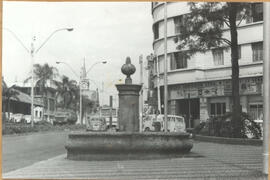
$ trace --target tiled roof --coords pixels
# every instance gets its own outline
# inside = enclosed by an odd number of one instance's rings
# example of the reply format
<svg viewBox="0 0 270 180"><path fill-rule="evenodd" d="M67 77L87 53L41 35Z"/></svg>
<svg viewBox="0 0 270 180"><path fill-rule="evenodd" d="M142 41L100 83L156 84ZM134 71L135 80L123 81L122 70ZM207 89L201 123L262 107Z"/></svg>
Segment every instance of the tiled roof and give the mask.
<svg viewBox="0 0 270 180"><path fill-rule="evenodd" d="M17 92L18 92L17 98L12 97L11 100L16 101L22 102L26 103L31 104L31 96L30 96L27 94L20 91L16 89L13 90ZM34 105L44 106L43 105L43 104L40 100L34 99Z"/></svg>

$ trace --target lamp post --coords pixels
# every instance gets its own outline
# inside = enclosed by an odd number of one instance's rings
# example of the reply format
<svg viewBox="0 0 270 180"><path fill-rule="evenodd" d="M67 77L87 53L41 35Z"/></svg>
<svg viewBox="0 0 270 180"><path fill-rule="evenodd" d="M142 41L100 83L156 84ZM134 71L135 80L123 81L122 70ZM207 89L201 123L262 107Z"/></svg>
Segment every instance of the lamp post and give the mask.
<svg viewBox="0 0 270 180"><path fill-rule="evenodd" d="M168 104L168 89L167 72L167 2L165 2L164 5L164 122L165 120L164 125L165 132L167 132L167 122Z"/></svg>
<svg viewBox="0 0 270 180"><path fill-rule="evenodd" d="M270 82L269 84L270 78L270 69L269 71L270 63L269 61L270 57L270 37L269 33L270 27L270 19L269 21L270 15L270 3L268 2L264 2L263 9L263 15L264 29L263 34L264 40L263 45L264 53L263 74L263 100L264 98L263 111L263 167L262 171L264 174L268 174L269 170L269 133L270 119L269 121L270 113L270 109L269 111L270 105L270 101L269 103L270 97Z"/></svg>
<svg viewBox="0 0 270 180"><path fill-rule="evenodd" d="M80 91L79 95L80 93L79 104L80 104L79 107L79 123L80 121L82 125L83 124L82 119L82 81L87 77L81 76L79 76L73 69L69 64L61 61L57 61L56 64L62 64L60 63L64 64L69 67L74 74L79 78L79 93ZM108 62L106 61L98 61L94 63L88 70L87 72L86 70L85 76L87 76L88 72L90 72L91 69L96 65L102 63L102 64L106 64ZM85 68L84 66L83 68Z"/></svg>
<svg viewBox="0 0 270 180"><path fill-rule="evenodd" d="M24 45L24 44L18 37L14 32L7 28L2 28L5 30L6 30L12 34L15 38L23 47L29 54L30 52L31 62L31 124L32 128L34 125L34 57L39 51L48 41L54 34L60 31L73 31L73 28L63 28L57 29L50 34L40 46L39 46L36 50L34 46L34 42L36 39L35 35L32 39L30 50Z"/></svg>

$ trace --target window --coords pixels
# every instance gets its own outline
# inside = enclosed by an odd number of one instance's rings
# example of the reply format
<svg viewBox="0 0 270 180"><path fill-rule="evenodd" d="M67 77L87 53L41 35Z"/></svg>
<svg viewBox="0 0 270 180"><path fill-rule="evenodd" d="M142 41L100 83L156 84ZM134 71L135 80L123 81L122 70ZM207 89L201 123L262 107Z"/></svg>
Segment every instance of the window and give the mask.
<svg viewBox="0 0 270 180"><path fill-rule="evenodd" d="M224 65L224 60L223 49L215 49L213 50L212 51L213 58L214 62L214 65L217 65L215 66L220 65Z"/></svg>
<svg viewBox="0 0 270 180"><path fill-rule="evenodd" d="M35 111L35 117L38 117L38 111Z"/></svg>
<svg viewBox="0 0 270 180"><path fill-rule="evenodd" d="M179 16L174 18L175 30L175 34L179 34L180 33L180 29L182 25L183 27L183 16Z"/></svg>
<svg viewBox="0 0 270 180"><path fill-rule="evenodd" d="M40 116L38 117L42 117L42 112L40 110Z"/></svg>
<svg viewBox="0 0 270 180"><path fill-rule="evenodd" d="M238 48L238 59L241 59L241 45L239 45Z"/></svg>
<svg viewBox="0 0 270 180"><path fill-rule="evenodd" d="M264 60L263 59L263 42L259 42L257 43L252 43L252 50L253 58L253 62L260 61Z"/></svg>
<svg viewBox="0 0 270 180"><path fill-rule="evenodd" d="M211 116L215 116L224 115L226 112L226 104L224 103L211 103L210 106L211 110L210 108L210 112Z"/></svg>
<svg viewBox="0 0 270 180"><path fill-rule="evenodd" d="M155 23L157 24L154 24L153 28L154 34L154 38L155 40L159 38L159 23Z"/></svg>
<svg viewBox="0 0 270 180"><path fill-rule="evenodd" d="M259 104L250 104L249 107L249 114L252 120L262 120L263 118L263 105L258 103Z"/></svg>
<svg viewBox="0 0 270 180"><path fill-rule="evenodd" d="M182 52L175 52L177 53L173 53L169 56L171 57L170 60L171 58L170 64L171 62L171 70L180 69L187 68L187 59L188 59L186 55Z"/></svg>
<svg viewBox="0 0 270 180"><path fill-rule="evenodd" d="M48 110L48 104L46 96L43 100L44 104L44 109L47 110Z"/></svg>
<svg viewBox="0 0 270 180"><path fill-rule="evenodd" d="M263 21L263 3L252 3L251 5L251 9L248 16L246 20L246 23L250 23L254 22Z"/></svg>
<svg viewBox="0 0 270 180"><path fill-rule="evenodd" d="M55 109L55 103L53 99L49 99L49 106L50 104L49 109L50 111L54 111Z"/></svg>

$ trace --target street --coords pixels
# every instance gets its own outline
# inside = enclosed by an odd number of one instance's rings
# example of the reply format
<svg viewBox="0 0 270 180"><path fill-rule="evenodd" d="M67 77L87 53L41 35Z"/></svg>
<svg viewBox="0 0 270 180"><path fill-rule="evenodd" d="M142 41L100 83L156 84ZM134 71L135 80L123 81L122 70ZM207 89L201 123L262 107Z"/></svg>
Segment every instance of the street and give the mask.
<svg viewBox="0 0 270 180"><path fill-rule="evenodd" d="M2 173L4 173L34 164L36 162L49 159L50 158L65 153L64 147L66 139L68 132L48 132L46 133L37 133L25 135L18 135L2 136Z"/></svg>
<svg viewBox="0 0 270 180"><path fill-rule="evenodd" d="M65 178L100 179L204 179L268 179L261 174L262 164L262 146L239 145L221 144L195 141L193 149L191 150L192 154L184 157L159 159L141 160L106 161L72 161L66 159L66 153L63 148L65 136L65 133L57 134L35 135L35 137L13 137L22 144L23 139L33 139L37 143L40 137L43 140L32 150L35 154L28 152L30 148L25 146L21 152L25 151L27 155L21 157L15 154L15 150L12 150L15 157L11 157L11 153L5 152L3 157L5 161L12 159L12 163L3 163L3 167L7 173L3 173L3 178L53 178ZM53 157L48 160L41 161L33 165L28 165L43 159L47 159ZM49 138L54 142L47 143L43 142ZM13 163L14 168L20 168L18 169L10 172ZM35 143L30 143L26 141L28 145L33 147ZM28 164L21 162L28 158ZM15 146L16 142L8 144ZM4 156L8 153L8 157ZM7 138L4 139L5 143Z"/></svg>

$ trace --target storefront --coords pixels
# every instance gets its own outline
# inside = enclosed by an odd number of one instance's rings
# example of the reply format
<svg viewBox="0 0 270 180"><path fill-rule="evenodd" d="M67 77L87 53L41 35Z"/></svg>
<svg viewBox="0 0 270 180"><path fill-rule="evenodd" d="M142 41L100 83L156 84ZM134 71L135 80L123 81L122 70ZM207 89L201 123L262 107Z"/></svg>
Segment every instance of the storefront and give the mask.
<svg viewBox="0 0 270 180"><path fill-rule="evenodd" d="M172 114L185 116L187 120L187 127L193 127L201 121L207 120L211 116L219 116L224 114L227 112L231 112L232 108L231 89L231 80L220 80L218 81L204 82L185 84L169 86L169 113ZM240 79L240 102L242 107L242 111L248 113L252 119L261 119L263 110L262 103L263 105L262 92L262 76L258 77L254 77L244 78Z"/></svg>

